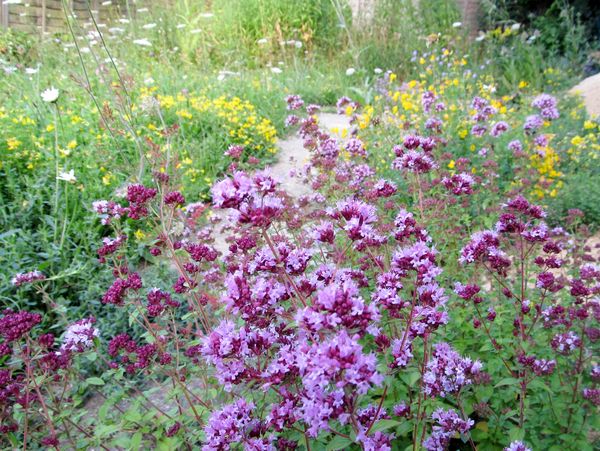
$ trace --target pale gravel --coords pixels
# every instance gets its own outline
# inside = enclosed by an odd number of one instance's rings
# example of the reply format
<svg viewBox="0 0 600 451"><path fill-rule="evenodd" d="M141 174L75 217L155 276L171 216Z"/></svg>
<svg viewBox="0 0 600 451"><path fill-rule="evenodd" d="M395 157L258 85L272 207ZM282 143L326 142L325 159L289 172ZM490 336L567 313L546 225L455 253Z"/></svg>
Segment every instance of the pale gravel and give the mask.
<svg viewBox="0 0 600 451"><path fill-rule="evenodd" d="M581 96L584 102L587 111L590 116L594 117L600 116L600 73L597 74L585 79L569 90L570 93Z"/></svg>

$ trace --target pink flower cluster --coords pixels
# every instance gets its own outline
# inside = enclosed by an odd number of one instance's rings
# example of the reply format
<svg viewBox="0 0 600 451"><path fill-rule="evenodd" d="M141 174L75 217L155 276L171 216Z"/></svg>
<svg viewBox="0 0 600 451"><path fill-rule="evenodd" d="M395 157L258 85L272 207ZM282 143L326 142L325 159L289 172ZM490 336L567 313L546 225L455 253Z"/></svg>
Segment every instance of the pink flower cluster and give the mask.
<svg viewBox="0 0 600 451"><path fill-rule="evenodd" d="M23 285L32 283L36 281L44 280L46 277L40 270L35 270L30 272L24 273L19 273L14 276L11 280L12 286L18 287Z"/></svg>

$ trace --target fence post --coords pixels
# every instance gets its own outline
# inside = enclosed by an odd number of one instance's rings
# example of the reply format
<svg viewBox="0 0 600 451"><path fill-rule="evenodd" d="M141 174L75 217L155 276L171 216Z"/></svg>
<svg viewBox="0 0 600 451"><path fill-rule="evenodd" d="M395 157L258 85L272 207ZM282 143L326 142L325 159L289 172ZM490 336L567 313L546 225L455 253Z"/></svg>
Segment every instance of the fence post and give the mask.
<svg viewBox="0 0 600 451"><path fill-rule="evenodd" d="M4 27L8 27L9 23L9 4L4 2L5 1L0 0L2 2L0 5L0 26Z"/></svg>
<svg viewBox="0 0 600 451"><path fill-rule="evenodd" d="M99 22L101 21L100 16L100 1L98 0L92 0L91 10L95 13L95 19L98 23Z"/></svg>
<svg viewBox="0 0 600 451"><path fill-rule="evenodd" d="M46 17L47 13L46 8L46 0L41 0L41 30L42 36L45 34L46 30Z"/></svg>

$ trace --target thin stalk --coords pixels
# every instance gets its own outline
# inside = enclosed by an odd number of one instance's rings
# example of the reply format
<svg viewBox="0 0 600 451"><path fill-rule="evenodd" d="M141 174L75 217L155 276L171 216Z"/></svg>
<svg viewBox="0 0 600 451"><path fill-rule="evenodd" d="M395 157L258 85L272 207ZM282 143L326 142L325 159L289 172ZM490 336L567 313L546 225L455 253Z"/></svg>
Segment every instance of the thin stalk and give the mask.
<svg viewBox="0 0 600 451"><path fill-rule="evenodd" d="M58 106L55 102L53 111L54 121L54 145L53 143L54 151L55 174L54 205L53 213L54 217L54 237L53 241L55 245L58 237L58 217L59 189L59 172L58 139Z"/></svg>

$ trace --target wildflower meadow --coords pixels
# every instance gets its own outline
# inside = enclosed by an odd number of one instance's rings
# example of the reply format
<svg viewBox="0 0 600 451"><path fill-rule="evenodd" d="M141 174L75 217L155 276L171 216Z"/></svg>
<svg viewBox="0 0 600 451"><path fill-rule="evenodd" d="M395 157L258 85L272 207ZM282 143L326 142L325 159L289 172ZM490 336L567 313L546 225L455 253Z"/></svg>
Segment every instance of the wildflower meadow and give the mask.
<svg viewBox="0 0 600 451"><path fill-rule="evenodd" d="M0 30L0 449L206 450L418 450L591 451L600 447L600 237L600 123L572 88L594 64L588 59L598 44L591 20L568 2L533 15L494 1L475 30L463 22L455 1L375 1L367 12L341 0L136 1L104 21L77 19L64 1L65 31L39 37L34 31Z"/></svg>

